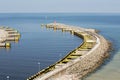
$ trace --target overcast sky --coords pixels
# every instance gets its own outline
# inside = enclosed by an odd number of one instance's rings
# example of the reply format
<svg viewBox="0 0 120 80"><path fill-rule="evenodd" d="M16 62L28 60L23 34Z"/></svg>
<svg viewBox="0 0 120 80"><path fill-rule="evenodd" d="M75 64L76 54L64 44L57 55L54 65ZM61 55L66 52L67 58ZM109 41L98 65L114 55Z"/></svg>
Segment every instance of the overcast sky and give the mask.
<svg viewBox="0 0 120 80"><path fill-rule="evenodd" d="M7 12L100 12L104 13L103 12L107 13L111 12L109 13L113 12L116 13L120 13L120 0L0 0L0 13Z"/></svg>

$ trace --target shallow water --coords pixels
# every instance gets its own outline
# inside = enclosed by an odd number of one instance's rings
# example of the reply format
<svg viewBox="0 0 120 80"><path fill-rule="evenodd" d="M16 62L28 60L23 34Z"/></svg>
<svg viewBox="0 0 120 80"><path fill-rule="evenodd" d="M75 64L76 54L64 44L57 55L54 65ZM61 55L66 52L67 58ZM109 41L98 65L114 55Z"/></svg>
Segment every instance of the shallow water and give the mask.
<svg viewBox="0 0 120 80"><path fill-rule="evenodd" d="M75 36L73 36L68 33L63 33L59 31L54 32L53 30L49 29L41 28L40 26L43 22L44 24L54 22L54 21L71 25L80 26L88 28L94 28L100 30L102 35L113 43L114 51L109 54L111 54L111 58L104 63L99 69L87 77L85 80L119 80L120 78L119 73L120 75L120 68L119 70L120 64L120 40L119 42L120 37L119 32L120 34L120 14L83 14L75 13L77 14L70 13L62 14L64 13L55 14L57 13L51 14L53 13L37 14L31 14L33 13L27 14L12 14L7 13L9 14L0 14L0 23L1 27L3 25L12 27L18 30L19 30L22 35L20 41L17 43L12 43L12 48L8 51L5 49L0 49L0 80L5 80L6 76L10 76L11 80L23 80L30 76L38 71L39 67L38 62L40 62L40 69L42 69L53 63L65 55L80 44L82 40Z"/></svg>
<svg viewBox="0 0 120 80"><path fill-rule="evenodd" d="M119 70L120 66L120 47L119 43L120 45L119 37L120 39L119 31L120 33L119 29L120 31L120 26L118 25L113 25L113 27L109 25L107 25L106 24L107 28L104 28L103 30L103 34L101 31L101 34L105 36L107 39L111 41L113 45L114 51L111 52L110 55L111 53L110 59L107 60L103 65L104 66L102 66L95 72L87 77L85 80L120 80L120 75L119 77L120 73L120 68ZM111 27L109 28L108 26L109 26Z"/></svg>

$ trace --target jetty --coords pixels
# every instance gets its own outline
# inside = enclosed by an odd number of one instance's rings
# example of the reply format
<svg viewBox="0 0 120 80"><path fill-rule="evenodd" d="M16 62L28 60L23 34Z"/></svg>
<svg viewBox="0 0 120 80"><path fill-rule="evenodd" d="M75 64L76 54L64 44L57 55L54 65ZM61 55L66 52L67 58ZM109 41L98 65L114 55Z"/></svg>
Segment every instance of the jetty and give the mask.
<svg viewBox="0 0 120 80"><path fill-rule="evenodd" d="M110 45L108 41L102 36L97 33L95 29L90 29L74 26L67 25L59 23L51 23L44 26L47 28L51 28L55 31L57 30L61 30L63 32L69 32L73 35L75 35L83 39L83 42L78 47L71 51L65 56L57 62L51 65L35 74L28 78L27 80L80 80L85 76L96 69L98 67L102 64L104 60L108 57L109 53Z"/></svg>
<svg viewBox="0 0 120 80"><path fill-rule="evenodd" d="M13 41L18 42L20 38L21 35L20 34L18 31L12 28L8 27L0 27L0 48L10 48L11 47L11 43L9 42Z"/></svg>

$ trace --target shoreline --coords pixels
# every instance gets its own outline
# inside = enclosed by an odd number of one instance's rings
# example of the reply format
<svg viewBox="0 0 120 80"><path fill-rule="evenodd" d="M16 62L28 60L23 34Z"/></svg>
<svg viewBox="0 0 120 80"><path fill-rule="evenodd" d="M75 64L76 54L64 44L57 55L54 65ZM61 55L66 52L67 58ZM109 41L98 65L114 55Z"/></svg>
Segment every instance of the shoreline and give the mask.
<svg viewBox="0 0 120 80"><path fill-rule="evenodd" d="M80 46L69 53L63 58L54 64L50 66L45 69L44 69L36 74L28 78L27 80L50 80L48 79L57 80L77 80L81 79L87 75L91 72L93 71L102 64L105 59L106 58L107 58L109 51L111 45L108 42L104 37L98 34L97 34L95 29L89 29L78 27L72 26L56 23L46 24L46 28L53 28L55 31L60 29L63 32L68 31L66 32L70 32L73 35L75 35L83 39L83 43Z"/></svg>

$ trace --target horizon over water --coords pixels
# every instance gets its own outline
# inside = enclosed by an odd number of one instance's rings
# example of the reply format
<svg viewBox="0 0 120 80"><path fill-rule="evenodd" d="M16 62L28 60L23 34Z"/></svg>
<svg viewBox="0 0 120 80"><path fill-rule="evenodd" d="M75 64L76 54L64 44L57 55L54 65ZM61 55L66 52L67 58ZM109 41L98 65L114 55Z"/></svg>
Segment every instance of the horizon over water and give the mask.
<svg viewBox="0 0 120 80"><path fill-rule="evenodd" d="M119 80L120 78L119 73L120 75L120 47L120 43L119 38L120 40L120 35L116 35L120 32L120 13L115 14L113 13L108 13L104 14L98 13L70 13L0 13L0 26L8 26L17 29L21 34L22 35L19 42L15 43L13 42L10 50L8 51L5 49L0 49L0 80L5 80L7 76L10 76L10 80L24 80L34 74L38 72L39 68L38 62L40 62L40 69L42 69L54 63L64 56L69 52L77 47L81 44L82 40L76 36L69 35L71 34L67 32L66 33L62 33L62 31L56 31L56 32L51 29L49 29L41 28L40 25L50 23L56 21L56 22L71 25L83 27L88 28L94 28L100 31L99 35L100 34L113 43L114 51L111 52L111 57L105 61L105 63L99 68L91 74L84 79L85 80Z"/></svg>

